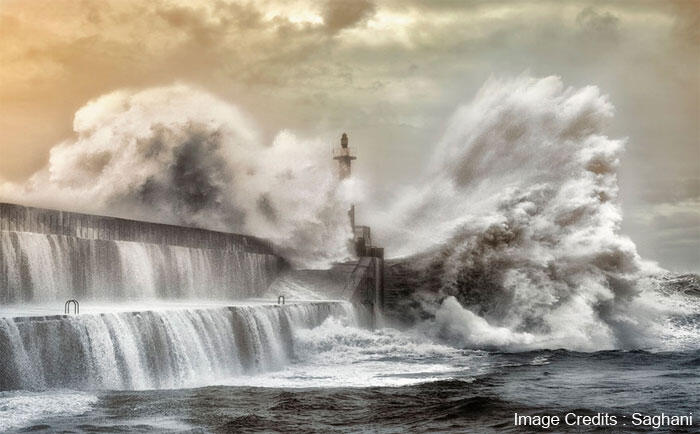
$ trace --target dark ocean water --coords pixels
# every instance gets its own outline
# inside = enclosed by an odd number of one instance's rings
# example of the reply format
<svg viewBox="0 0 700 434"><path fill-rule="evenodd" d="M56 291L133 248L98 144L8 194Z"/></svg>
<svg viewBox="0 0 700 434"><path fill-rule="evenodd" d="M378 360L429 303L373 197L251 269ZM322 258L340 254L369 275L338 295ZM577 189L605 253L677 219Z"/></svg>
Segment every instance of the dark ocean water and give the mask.
<svg viewBox="0 0 700 434"><path fill-rule="evenodd" d="M462 351L448 356L455 370L441 372L442 379L416 368L412 374L396 374L416 381L410 385L387 387L270 387L220 386L189 389L145 391L104 391L95 393L87 411L72 414L38 417L13 432L381 432L593 432L699 432L700 376L700 350L678 352L612 351L585 353L555 350L514 353L491 353ZM593 416L600 413L616 417L617 425L600 427L559 425L545 430L534 427L513 426L515 412L527 415L558 415L563 418L568 413ZM655 415L693 415L694 426L653 428L632 426L632 413ZM432 366L446 363L444 355L411 360L412 366ZM404 363L385 354L381 356L370 351L371 355L359 363ZM52 400L51 392L41 392L35 398ZM472 366L475 362L481 366L476 373Z"/></svg>

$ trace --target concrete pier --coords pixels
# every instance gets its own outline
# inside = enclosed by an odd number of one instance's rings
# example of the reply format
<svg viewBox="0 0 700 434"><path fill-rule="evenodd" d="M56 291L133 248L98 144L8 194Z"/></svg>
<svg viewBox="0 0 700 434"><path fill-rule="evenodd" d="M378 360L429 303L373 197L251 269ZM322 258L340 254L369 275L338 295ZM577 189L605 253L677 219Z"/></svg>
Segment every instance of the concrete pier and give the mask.
<svg viewBox="0 0 700 434"><path fill-rule="evenodd" d="M126 298L201 298L238 299L260 296L287 265L276 253L270 241L250 236L162 224L0 203L0 304L59 301L75 298L120 300Z"/></svg>
<svg viewBox="0 0 700 434"><path fill-rule="evenodd" d="M201 298L238 299L259 297L280 274L288 268L284 259L275 253L275 247L271 242L257 237L163 224L0 203L0 304L54 302L74 298L81 300L152 298L164 299L185 298ZM374 314L384 308L384 268L383 249L371 246L368 227L360 239L357 260L335 265L331 270L307 270L294 273L306 277L309 288L322 291L327 298L348 300Z"/></svg>
<svg viewBox="0 0 700 434"><path fill-rule="evenodd" d="M384 308L384 259L380 257L361 256L357 260L334 264L329 270L290 270L287 278L301 286L313 288L330 299L348 300L356 306L361 307L375 318Z"/></svg>
<svg viewBox="0 0 700 434"><path fill-rule="evenodd" d="M85 239L124 241L172 245L199 248L223 248L238 249L253 253L274 254L274 245L267 240L252 236L165 224L155 223L48 209L36 208L0 202L0 231L12 231L59 235Z"/></svg>

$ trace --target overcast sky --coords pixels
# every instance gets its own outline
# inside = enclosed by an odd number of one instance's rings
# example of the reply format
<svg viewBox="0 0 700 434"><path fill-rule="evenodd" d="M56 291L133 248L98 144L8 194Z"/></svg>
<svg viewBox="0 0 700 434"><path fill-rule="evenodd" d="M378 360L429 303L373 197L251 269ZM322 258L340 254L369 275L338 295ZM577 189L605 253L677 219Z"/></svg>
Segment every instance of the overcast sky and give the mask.
<svg viewBox="0 0 700 434"><path fill-rule="evenodd" d="M0 0L0 180L22 181L46 164L50 147L71 136L73 113L89 100L122 87L140 88L182 82L197 85L242 108L270 139L280 130L289 128L301 136L324 137L333 144L344 130L360 153L355 172L369 184L379 186L373 205L390 198L394 186L412 181L423 166L444 129L447 117L461 104L469 100L488 77L508 77L526 73L535 76L559 75L567 86L598 85L617 109L608 134L629 139L620 172L623 230L636 241L640 254L672 270L700 270L700 1L369 1L126 1Z"/></svg>

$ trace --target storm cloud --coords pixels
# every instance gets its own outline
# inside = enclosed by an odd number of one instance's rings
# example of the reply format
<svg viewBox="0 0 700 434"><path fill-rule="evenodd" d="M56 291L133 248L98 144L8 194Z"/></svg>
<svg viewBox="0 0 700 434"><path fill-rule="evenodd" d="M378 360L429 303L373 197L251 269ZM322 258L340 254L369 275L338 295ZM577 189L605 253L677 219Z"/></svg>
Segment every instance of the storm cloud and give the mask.
<svg viewBox="0 0 700 434"><path fill-rule="evenodd" d="M620 169L620 195L624 217L623 228L637 243L642 256L659 260L666 268L698 271L699 250L680 243L671 255L661 248L668 242L657 237L673 214L699 213L697 202L674 196L680 185L700 173L699 42L700 7L696 1L656 1L600 2L589 0L522 2L513 0L464 2L444 1L253 1L215 0L197 3L174 0L138 1L0 0L0 150L0 180L22 182L49 163L49 149L76 136L72 123L74 113L92 99L126 87L136 89L187 82L237 106L254 120L262 143L272 143L282 129L301 137L319 137L329 145L345 130L360 156L354 172L375 189L358 209L359 219L382 212L382 204L391 199L397 185L410 184L432 152L453 109L469 98L491 77L514 77L526 71L535 76L557 75L572 86L596 85L609 96L617 111L606 132L612 136L629 138ZM692 226L677 236L692 235ZM100 167L99 155L90 164ZM273 213L262 199L260 207Z"/></svg>

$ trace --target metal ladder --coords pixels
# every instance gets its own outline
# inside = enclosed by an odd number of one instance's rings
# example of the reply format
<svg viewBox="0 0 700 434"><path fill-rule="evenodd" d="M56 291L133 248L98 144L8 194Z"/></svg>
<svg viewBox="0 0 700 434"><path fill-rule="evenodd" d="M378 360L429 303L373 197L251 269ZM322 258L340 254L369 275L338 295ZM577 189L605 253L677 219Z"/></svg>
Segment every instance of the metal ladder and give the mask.
<svg viewBox="0 0 700 434"><path fill-rule="evenodd" d="M277 301L278 305L280 304L284 305L285 303L285 297L284 295L280 295L279 297L278 295L278 299Z"/></svg>
<svg viewBox="0 0 700 434"><path fill-rule="evenodd" d="M76 299L71 299L67 301L66 302L64 306L64 314L68 315L70 312L70 310L71 304L74 308L74 314L79 314L79 303Z"/></svg>

